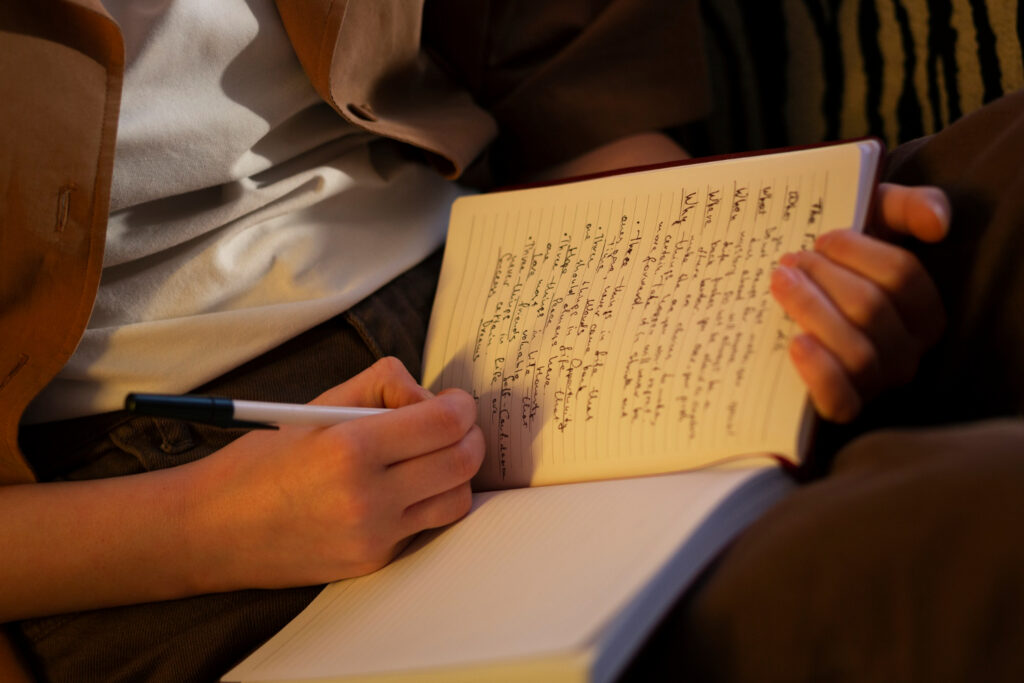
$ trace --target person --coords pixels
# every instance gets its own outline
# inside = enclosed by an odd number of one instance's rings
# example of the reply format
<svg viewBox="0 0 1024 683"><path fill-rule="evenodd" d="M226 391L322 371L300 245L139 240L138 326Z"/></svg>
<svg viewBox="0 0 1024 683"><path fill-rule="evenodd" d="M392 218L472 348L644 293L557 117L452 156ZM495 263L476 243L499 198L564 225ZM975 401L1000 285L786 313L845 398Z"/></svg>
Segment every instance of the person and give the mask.
<svg viewBox="0 0 1024 683"><path fill-rule="evenodd" d="M106 345L120 341L93 331L95 354L76 352L99 271L96 232L107 223L122 229L160 201L204 198L185 169L166 173L178 194L146 196L147 173L130 174L113 194L126 212L107 217L103 208L110 171L153 156L121 154L132 149L118 132L118 158L112 159L119 68L116 46L120 33L105 14L77 2L8 12L4 19L21 39L4 48L32 67L10 82L11 100L28 103L13 114L19 139L39 144L42 129L56 139L19 172L31 181L12 194L4 224L24 227L23 236L56 218L56 235L80 240L75 250L12 240L17 274L40 263L35 286L5 312L7 393L3 460L6 481L25 481L29 473L53 482L6 486L0 491L4 546L11 549L0 570L5 590L0 619L20 621L11 631L37 673L51 679L212 678L284 624L324 582L377 569L394 555L415 531L456 520L468 508L468 481L483 454L471 400L459 391L430 396L414 380L436 257L405 271L438 244L429 240L396 271L368 275L359 295L295 325L278 344L213 364L220 374L189 375L185 389L276 399L396 407L394 413L325 430L289 429L237 438L191 426L147 419L126 421L123 414L60 413L68 404L102 406L118 375L94 382ZM487 113L424 65L417 45L419 8L350 3L343 20L324 3L323 13L277 5L305 73L346 129L339 134L332 118L318 139L344 142L330 149L344 155L361 143L355 162L346 155L318 161L376 181L402 176L411 152L420 157L412 173L431 194L431 181L416 175L425 161L458 176L491 138L494 117L501 133L488 159L499 177L560 176L676 158L684 152L670 138L651 132L704 113L700 84L649 66L662 78L635 87L624 114L621 104L637 63L619 64L617 88L594 89L594 56L639 25L650 30L652 13L681 12L665 31L693 20L693 3L611 3L582 17L551 14L539 37L497 11L502 41L487 33L491 50L507 50L508 69L499 78L472 83L478 74L462 68L462 81L487 105ZM939 298L920 263L904 249L848 232L820 242L816 253L789 257L772 280L779 301L808 332L794 340L793 357L816 405L827 418L848 419L889 383L905 379L939 329ZM951 216L942 191L886 185L880 193L880 224L930 241L942 237ZM112 317L135 302L118 298L116 284L123 275L145 278L160 253L196 242L189 231L152 252L109 235L97 311ZM275 146L296 139L295 128L230 169L261 186L279 165L320 147L307 139L297 150ZM401 37L367 60L376 67L358 79L353 68L340 68L379 45L367 27L386 16ZM539 46L566 26L587 26L571 46L523 73ZM48 69L53 45L40 45L37 37L72 44L85 59L75 69ZM427 27L453 59L452 22L429 23L459 4L427 6ZM69 128L40 126L66 112L53 104L62 88L81 104ZM697 59L685 40L672 59L643 53L633 58L652 65ZM100 158L83 171L66 163L65 131L82 146L76 159ZM52 311L70 312L70 331L45 329ZM132 347L109 356L113 368L132 365ZM665 106L663 85L669 79L683 95ZM11 434L31 399L29 414L43 417ZM370 142L351 139L352 127L378 135ZM137 321L130 314L113 325L129 334ZM223 159L199 172L223 178ZM225 66L225 90L244 103L254 93L230 90ZM131 102L132 42L124 101ZM61 376L40 395L41 384L63 366ZM325 39L336 39L334 53L317 52ZM18 455L16 440L32 462L31 473ZM395 60L413 76L395 79ZM186 345L194 365L211 366ZM430 231L414 220L409 235ZM586 103L558 93L587 93ZM192 201L189 217L208 207ZM106 78L96 78L95 64L105 65ZM152 45L161 31L140 34Z"/></svg>
<svg viewBox="0 0 1024 683"><path fill-rule="evenodd" d="M589 66L611 45L666 18L666 33L695 19L695 3L577 2L519 15L513 2L470 8L456 2L232 2L133 3L116 0L56 0L0 10L4 71L3 152L5 175L1 373L2 407L0 617L35 676L49 680L187 680L215 678L299 611L325 581L366 573L386 563L418 530L451 522L467 511L470 479L483 453L471 398L457 390L430 397L415 381L448 205L464 189L450 180L492 173L505 183L613 143L581 165L651 159L667 138L644 134L703 114L706 95L675 68L700 61L699 44L680 44L668 53L630 49L596 74ZM238 397L388 406L395 412L326 430L292 429L240 436L167 420L130 419L116 408L131 385L135 390L204 391ZM450 60L474 79L478 104L435 63ZM611 105L624 96L659 104L627 112ZM580 99L597 81L609 88Z"/></svg>

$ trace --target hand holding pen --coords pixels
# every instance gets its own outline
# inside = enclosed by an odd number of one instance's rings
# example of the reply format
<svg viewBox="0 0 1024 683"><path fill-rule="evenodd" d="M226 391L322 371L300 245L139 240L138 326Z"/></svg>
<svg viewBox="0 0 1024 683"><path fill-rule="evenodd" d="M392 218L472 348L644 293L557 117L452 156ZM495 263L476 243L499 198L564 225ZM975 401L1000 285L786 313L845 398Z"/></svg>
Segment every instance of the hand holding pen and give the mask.
<svg viewBox="0 0 1024 683"><path fill-rule="evenodd" d="M208 566L206 591L314 584L371 572L387 563L411 536L424 529L449 524L468 512L471 500L469 481L482 461L484 448L473 399L461 390L448 390L434 397L416 383L398 360L388 357L315 399L302 413L315 414L320 407L354 405L377 409L361 418L319 428L291 425L276 431L253 430L209 456L186 466L195 468L193 497L199 508L194 524L203 538L228 539L222 547L206 548L198 561Z"/></svg>

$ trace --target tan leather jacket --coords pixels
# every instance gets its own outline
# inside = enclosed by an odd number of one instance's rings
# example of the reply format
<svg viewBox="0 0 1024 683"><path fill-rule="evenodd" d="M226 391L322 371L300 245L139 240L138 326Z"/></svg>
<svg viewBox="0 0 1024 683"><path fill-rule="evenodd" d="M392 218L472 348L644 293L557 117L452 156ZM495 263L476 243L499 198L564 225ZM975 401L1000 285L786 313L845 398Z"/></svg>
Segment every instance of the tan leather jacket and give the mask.
<svg viewBox="0 0 1024 683"><path fill-rule="evenodd" d="M486 111L437 68L420 46L424 0L277 0L278 10L301 63L319 94L346 120L374 133L409 143L448 177L457 177L490 142L500 127L517 133L504 144L510 167L524 167L521 139L528 134L538 151L534 163L550 162L623 135L680 124L705 113L701 46L694 36L697 3L683 0L561 0L522 10L514 0L430 0L448 14L428 27L444 47L436 57L470 87ZM71 356L87 323L100 277L124 58L122 33L98 0L35 0L3 3L0 13L0 477L0 484L33 481L33 474L17 447L18 422L25 407ZM538 60L552 40L569 34L568 46ZM611 61L607 50L621 50L628 40L633 47ZM497 34L483 26L487 19L501 26Z"/></svg>

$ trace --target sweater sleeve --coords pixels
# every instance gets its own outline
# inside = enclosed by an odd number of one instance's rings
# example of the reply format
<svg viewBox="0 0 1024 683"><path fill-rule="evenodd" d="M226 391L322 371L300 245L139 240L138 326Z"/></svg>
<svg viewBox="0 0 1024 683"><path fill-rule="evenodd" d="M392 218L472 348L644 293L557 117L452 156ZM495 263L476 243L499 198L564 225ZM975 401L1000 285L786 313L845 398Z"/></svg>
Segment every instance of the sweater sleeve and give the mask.
<svg viewBox="0 0 1024 683"><path fill-rule="evenodd" d="M669 129L705 116L710 104L697 0L548 0L544 3L528 0L429 0L425 7L423 40L426 50L467 89L497 120L500 134L489 151L491 167L500 183L572 158L601 144L638 132Z"/></svg>

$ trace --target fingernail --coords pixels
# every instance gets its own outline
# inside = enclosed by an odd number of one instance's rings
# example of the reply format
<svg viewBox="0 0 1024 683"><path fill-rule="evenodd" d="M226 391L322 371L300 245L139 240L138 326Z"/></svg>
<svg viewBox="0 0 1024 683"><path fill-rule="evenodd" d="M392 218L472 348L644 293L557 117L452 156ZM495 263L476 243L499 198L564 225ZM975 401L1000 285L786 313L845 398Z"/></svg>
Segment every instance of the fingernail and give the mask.
<svg viewBox="0 0 1024 683"><path fill-rule="evenodd" d="M948 231L950 224L950 215L948 205L943 201L934 197L929 197L928 203L934 214L939 220L942 229L943 235Z"/></svg>
<svg viewBox="0 0 1024 683"><path fill-rule="evenodd" d="M779 262L781 265L789 267L796 267L798 259L797 255L791 252L787 252L780 257Z"/></svg>

